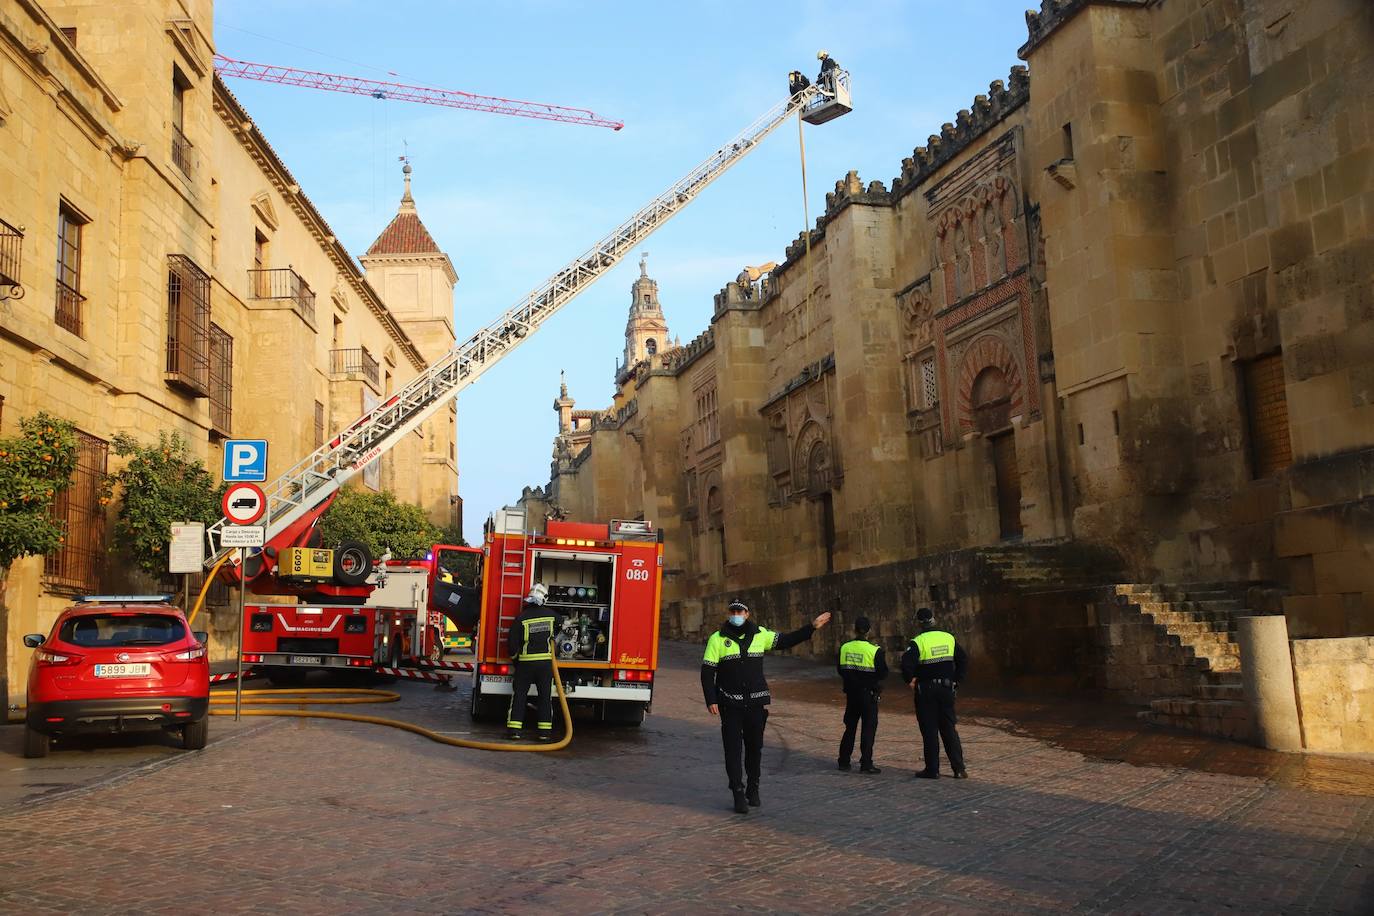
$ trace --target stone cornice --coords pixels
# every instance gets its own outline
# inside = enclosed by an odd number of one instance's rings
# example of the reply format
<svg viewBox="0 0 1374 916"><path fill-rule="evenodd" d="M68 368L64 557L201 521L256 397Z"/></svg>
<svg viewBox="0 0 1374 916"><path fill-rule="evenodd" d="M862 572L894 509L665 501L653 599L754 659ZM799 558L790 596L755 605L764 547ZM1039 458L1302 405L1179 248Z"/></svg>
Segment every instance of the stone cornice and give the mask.
<svg viewBox="0 0 1374 916"><path fill-rule="evenodd" d="M332 229L302 190L292 174L217 73L214 78L214 110L231 132L289 204L355 292L382 324L393 341L405 354L416 370L424 370L428 363L373 287L368 283L358 265L337 238Z"/></svg>
<svg viewBox="0 0 1374 916"><path fill-rule="evenodd" d="M1028 10L1025 14L1029 40L1018 50L1018 57L1023 60L1028 60L1030 54L1059 28L1084 9L1092 5L1144 7L1158 0L1042 0L1040 11Z"/></svg>
<svg viewBox="0 0 1374 916"><path fill-rule="evenodd" d="M1030 76L1025 65L1011 68L1008 84L998 80L991 82L988 94L975 96L973 107L959 112L955 123L943 124L940 135L931 135L926 146L915 148L912 157L903 160L901 175L892 181L892 198L897 201L915 189L966 149L976 140L998 125L1029 100Z"/></svg>

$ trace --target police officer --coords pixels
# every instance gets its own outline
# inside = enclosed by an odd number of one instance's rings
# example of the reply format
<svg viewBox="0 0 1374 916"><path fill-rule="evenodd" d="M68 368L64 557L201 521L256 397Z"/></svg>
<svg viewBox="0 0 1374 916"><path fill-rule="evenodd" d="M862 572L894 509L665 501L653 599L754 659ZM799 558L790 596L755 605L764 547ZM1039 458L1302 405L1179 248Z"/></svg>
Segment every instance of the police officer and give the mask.
<svg viewBox="0 0 1374 916"><path fill-rule="evenodd" d="M763 670L762 656L765 652L786 649L810 639L816 630L826 625L831 616L827 611L794 632L782 634L763 628L749 619L749 607L737 598L729 604L729 616L723 626L708 639L701 668L701 681L706 705L711 714L720 716L726 771L736 813L747 814L750 806L760 807L759 786L762 746L770 696Z"/></svg>
<svg viewBox="0 0 1374 916"><path fill-rule="evenodd" d="M538 741L549 741L552 737L552 664L553 642L558 623L556 614L544 607L548 589L541 583L535 583L524 600L521 612L511 624L508 637L508 649L513 662L512 699L507 722L509 738L521 739L529 688L534 685L536 691L536 724Z"/></svg>
<svg viewBox="0 0 1374 916"><path fill-rule="evenodd" d="M922 632L912 640L901 661L902 675L914 692L916 712L924 748L924 769L914 774L918 778L936 779L939 775L939 752L942 739L955 779L967 778L961 744L956 728L955 700L957 685L963 681L967 667L967 654L950 633L935 627L933 612L928 608L919 608L916 618Z"/></svg>
<svg viewBox="0 0 1374 916"><path fill-rule="evenodd" d="M873 748L878 722L878 709L882 683L889 672L884 650L866 638L872 626L867 616L860 616L854 621L855 638L841 646L838 654L837 669L842 679L846 700L843 722L845 727L838 752L838 769L846 771L851 770L851 757L854 746L856 729L862 721L860 744L860 773L877 774L882 771L873 764Z"/></svg>

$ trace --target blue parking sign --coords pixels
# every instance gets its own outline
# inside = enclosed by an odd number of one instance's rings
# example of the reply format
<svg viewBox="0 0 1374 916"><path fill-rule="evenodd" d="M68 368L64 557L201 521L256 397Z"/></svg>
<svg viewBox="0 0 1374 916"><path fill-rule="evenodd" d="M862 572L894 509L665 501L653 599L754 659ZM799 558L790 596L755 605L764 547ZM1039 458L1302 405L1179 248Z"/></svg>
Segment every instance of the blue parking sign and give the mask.
<svg viewBox="0 0 1374 916"><path fill-rule="evenodd" d="M266 440L226 440L224 446L224 459L223 480L227 482L261 482L266 480L268 444Z"/></svg>

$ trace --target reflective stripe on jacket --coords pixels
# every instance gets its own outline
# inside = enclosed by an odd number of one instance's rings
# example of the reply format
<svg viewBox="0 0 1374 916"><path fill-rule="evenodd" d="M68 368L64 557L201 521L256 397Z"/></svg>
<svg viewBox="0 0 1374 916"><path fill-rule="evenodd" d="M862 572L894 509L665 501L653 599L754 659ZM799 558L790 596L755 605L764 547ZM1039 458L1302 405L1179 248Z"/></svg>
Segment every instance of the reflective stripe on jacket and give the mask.
<svg viewBox="0 0 1374 916"><path fill-rule="evenodd" d="M952 662L954 658L955 640L953 636L947 632L938 630L930 630L920 634L912 640L918 651L918 663L924 665L948 661Z"/></svg>
<svg viewBox="0 0 1374 916"><path fill-rule="evenodd" d="M815 628L810 623L791 633L779 634L748 621L740 628L727 625L708 639L702 661L701 678L706 705L754 706L767 705L771 698L763 670L763 655L769 651L786 649L810 638Z"/></svg>
<svg viewBox="0 0 1374 916"><path fill-rule="evenodd" d="M879 692L883 681L888 673L884 650L866 639L859 638L847 642L840 647L837 658L837 670L842 678L845 693L861 691Z"/></svg>

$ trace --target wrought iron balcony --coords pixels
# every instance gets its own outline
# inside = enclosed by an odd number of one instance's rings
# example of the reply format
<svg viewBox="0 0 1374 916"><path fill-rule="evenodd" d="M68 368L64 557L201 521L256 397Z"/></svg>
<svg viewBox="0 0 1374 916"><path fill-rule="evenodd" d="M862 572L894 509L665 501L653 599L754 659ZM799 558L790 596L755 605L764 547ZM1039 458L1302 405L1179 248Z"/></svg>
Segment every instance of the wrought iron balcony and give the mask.
<svg viewBox="0 0 1374 916"><path fill-rule="evenodd" d="M23 231L0 219L0 299L18 299L23 297L24 292L20 278Z"/></svg>
<svg viewBox="0 0 1374 916"><path fill-rule="evenodd" d="M194 147L178 127L172 125L172 134L171 157L174 164L189 178L193 176L194 160Z"/></svg>
<svg viewBox="0 0 1374 916"><path fill-rule="evenodd" d="M77 291L59 279L56 283L56 296L55 321L61 327L78 336L83 336L83 308L86 298Z"/></svg>
<svg viewBox="0 0 1374 916"><path fill-rule="evenodd" d="M289 267L272 269L249 269L249 299L257 301L271 301L283 303L292 308L313 326L315 322L315 294L301 276Z"/></svg>
<svg viewBox="0 0 1374 916"><path fill-rule="evenodd" d="M375 386L380 383L379 364L364 348L331 350L331 377L335 379L352 379L361 376Z"/></svg>

